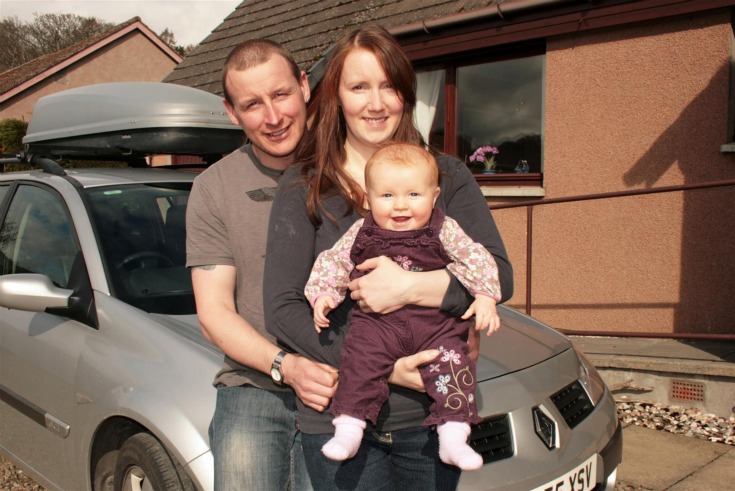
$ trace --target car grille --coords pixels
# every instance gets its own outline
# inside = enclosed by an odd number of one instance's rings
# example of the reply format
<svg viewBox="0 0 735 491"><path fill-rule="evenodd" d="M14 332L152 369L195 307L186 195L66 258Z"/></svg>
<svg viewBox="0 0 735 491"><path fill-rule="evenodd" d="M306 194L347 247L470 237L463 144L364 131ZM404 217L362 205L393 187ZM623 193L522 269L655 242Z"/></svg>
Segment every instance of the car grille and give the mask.
<svg viewBox="0 0 735 491"><path fill-rule="evenodd" d="M493 462L512 457L513 453L512 437L508 415L486 419L478 424L472 426L472 431L469 439L469 443L472 448L483 457L483 463Z"/></svg>
<svg viewBox="0 0 735 491"><path fill-rule="evenodd" d="M579 381L575 381L558 392L550 398L563 417L569 427L573 428L584 420L590 414L594 411L594 406Z"/></svg>

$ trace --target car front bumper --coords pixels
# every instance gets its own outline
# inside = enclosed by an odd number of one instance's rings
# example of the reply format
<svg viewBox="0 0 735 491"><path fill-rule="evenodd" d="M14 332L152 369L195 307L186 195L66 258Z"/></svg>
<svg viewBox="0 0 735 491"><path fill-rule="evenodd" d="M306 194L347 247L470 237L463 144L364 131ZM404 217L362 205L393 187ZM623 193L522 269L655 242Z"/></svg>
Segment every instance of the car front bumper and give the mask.
<svg viewBox="0 0 735 491"><path fill-rule="evenodd" d="M550 397L561 388L574 383L578 373L579 361L572 348L554 357L530 368L495 379L479 382L477 393L481 416L498 421L509 430L505 437L511 447L493 461L486 458L486 463L480 470L463 472L458 489L463 491L480 490L526 491L554 484L565 475L596 455L595 490L613 489L617 468L622 458L622 433L618 420L615 402L607 389L591 411L571 428ZM533 414L539 408L553 423L554 444L550 447L536 431Z"/></svg>

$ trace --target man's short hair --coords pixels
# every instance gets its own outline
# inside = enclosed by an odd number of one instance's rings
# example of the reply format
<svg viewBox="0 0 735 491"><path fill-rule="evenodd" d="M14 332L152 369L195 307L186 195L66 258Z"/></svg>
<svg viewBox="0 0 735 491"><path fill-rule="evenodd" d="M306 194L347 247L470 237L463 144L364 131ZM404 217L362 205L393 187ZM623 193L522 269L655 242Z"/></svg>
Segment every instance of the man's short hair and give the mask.
<svg viewBox="0 0 735 491"><path fill-rule="evenodd" d="M288 63L297 82L300 81L301 71L293 58L290 54L283 46L276 42L266 39L252 39L244 42L236 46L229 54L226 59L222 72L222 86L225 100L232 105L232 100L227 88L226 81L227 75L230 70L241 71L257 66L266 62L274 55L283 57Z"/></svg>

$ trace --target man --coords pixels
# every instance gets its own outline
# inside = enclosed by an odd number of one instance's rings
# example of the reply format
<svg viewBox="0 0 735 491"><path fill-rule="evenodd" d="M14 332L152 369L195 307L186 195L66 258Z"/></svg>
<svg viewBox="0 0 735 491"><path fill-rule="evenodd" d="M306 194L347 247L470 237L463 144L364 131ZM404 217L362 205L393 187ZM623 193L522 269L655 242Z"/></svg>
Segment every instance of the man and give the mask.
<svg viewBox="0 0 735 491"><path fill-rule="evenodd" d="M227 156L203 172L195 181L187 208L187 266L192 267L192 278L198 314L204 335L225 353L224 366L216 376L217 402L209 432L215 467L215 490L241 490L311 489L304 465L296 419L295 396L316 410L324 410L333 394L337 375L331 367L282 351L265 329L263 317L262 283L268 219L277 182L283 170L292 164L294 150L304 134L306 122L306 107L310 94L306 74L300 71L290 55L279 44L265 40L252 40L235 47L226 60L223 72L224 105L231 120L242 128L250 143Z"/></svg>

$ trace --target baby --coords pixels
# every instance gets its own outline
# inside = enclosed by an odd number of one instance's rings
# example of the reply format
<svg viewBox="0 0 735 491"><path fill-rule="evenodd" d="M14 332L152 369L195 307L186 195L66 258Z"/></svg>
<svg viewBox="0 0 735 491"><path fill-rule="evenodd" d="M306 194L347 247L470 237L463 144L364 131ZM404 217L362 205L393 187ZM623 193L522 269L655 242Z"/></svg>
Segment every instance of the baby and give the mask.
<svg viewBox="0 0 735 491"><path fill-rule="evenodd" d="M387 256L408 271L426 271L447 268L476 298L460 319L436 309L410 305L389 314L376 314L354 309L351 327L341 352L340 381L329 411L334 415L335 435L321 450L330 459L340 461L353 457L359 448L367 420L374 424L389 391L387 380L397 359L422 350L437 348L442 352L436 360L419 368L427 393L433 400L425 426L437 426L440 460L465 470L479 469L483 464L482 457L467 444L471 423L479 422L474 394L476 385L474 361L468 356L467 336L471 326L469 318L475 316L475 330L489 328L488 335L500 328L496 305L500 298L497 266L493 258L482 245L472 241L456 222L434 206L440 192L438 167L433 156L421 146L407 144L391 144L380 149L368 160L365 170L365 182L369 211L365 219L358 220L331 249L321 252L314 265L304 291L314 310L314 320L317 331L329 326L328 313L344 300L349 281L367 273L359 271L354 266L372 257Z"/></svg>

